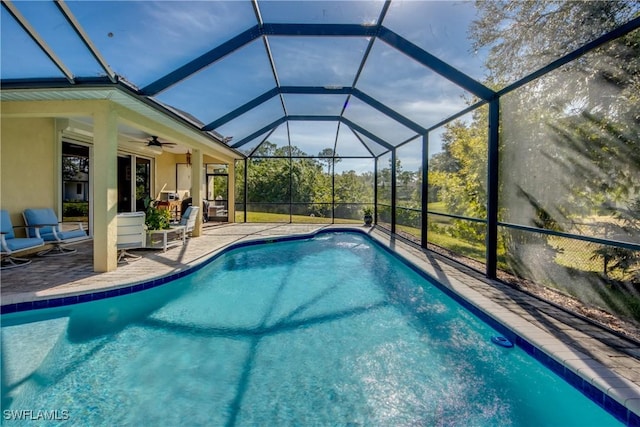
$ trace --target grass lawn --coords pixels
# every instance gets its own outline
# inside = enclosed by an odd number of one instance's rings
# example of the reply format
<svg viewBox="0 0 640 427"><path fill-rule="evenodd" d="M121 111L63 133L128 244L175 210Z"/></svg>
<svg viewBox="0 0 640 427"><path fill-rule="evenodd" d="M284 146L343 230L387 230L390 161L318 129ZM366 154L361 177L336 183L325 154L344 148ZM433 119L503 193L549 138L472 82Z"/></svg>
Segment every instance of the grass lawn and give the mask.
<svg viewBox="0 0 640 427"><path fill-rule="evenodd" d="M595 245L584 242L558 237L551 236L548 240L550 245L559 251L555 259L558 264L564 266L584 271L599 272L603 271L603 259L591 259L594 254Z"/></svg>
<svg viewBox="0 0 640 427"><path fill-rule="evenodd" d="M602 260L591 260L593 249L591 245L566 239L551 237L548 243L561 250L556 257L556 262L560 265L584 271L601 272L603 267ZM460 255L485 263L485 245L469 242L441 233L430 230L428 234L428 242L449 250ZM332 224L332 218L313 217L302 215L294 215L258 212L248 212L247 222L268 223L285 223ZM419 241L421 237L420 230L412 227L397 225L397 230L409 234ZM363 224L361 219L351 219L335 218L334 224ZM436 223L446 226L450 225L451 218L440 217L432 214L431 219ZM429 210L443 211L443 202L429 203ZM505 269L503 252L498 254L500 267ZM243 222L243 212L236 212L236 222Z"/></svg>
<svg viewBox="0 0 640 427"><path fill-rule="evenodd" d="M430 211L437 212L446 213L446 207L444 202L433 202L427 204L427 209Z"/></svg>
<svg viewBox="0 0 640 427"><path fill-rule="evenodd" d="M471 243L445 234L437 233L433 231L428 231L428 242L452 251L458 254L478 261L484 263L485 261L485 249L484 245ZM419 240L421 236L420 230L407 226L397 225L397 230L411 235L415 237Z"/></svg>
<svg viewBox="0 0 640 427"><path fill-rule="evenodd" d="M451 225L454 219L454 218L447 217L433 214L428 214L429 221L435 224L446 226ZM444 202L434 202L428 204L428 210L434 212L447 213L447 211Z"/></svg>
<svg viewBox="0 0 640 427"><path fill-rule="evenodd" d="M430 231L428 235L429 242L452 251L458 254L484 263L485 251L484 245L474 244L443 234ZM320 224L332 224L331 218L314 217L299 215L293 215L272 213L256 212L247 212L247 222L266 223L290 223L288 222L297 223ZM421 234L420 230L412 227L397 225L397 230L412 235L419 241ZM362 220L356 220L339 218L335 218L335 224L363 224ZM243 212L236 212L236 222L243 222Z"/></svg>
<svg viewBox="0 0 640 427"><path fill-rule="evenodd" d="M247 212L247 222L266 223L297 223L320 224L332 224L332 218L328 217L323 217L300 215L294 215L273 213L257 212L251 212ZM356 220L340 218L335 218L335 224L363 224L362 220ZM235 222L243 222L244 219L243 212L236 212Z"/></svg>

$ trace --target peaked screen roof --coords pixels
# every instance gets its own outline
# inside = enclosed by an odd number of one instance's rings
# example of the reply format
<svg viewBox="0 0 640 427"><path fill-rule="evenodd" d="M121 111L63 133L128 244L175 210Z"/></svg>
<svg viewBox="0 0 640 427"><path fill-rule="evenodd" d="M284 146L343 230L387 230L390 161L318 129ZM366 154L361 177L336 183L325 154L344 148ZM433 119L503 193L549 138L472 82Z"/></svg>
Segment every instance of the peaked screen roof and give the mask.
<svg viewBox="0 0 640 427"><path fill-rule="evenodd" d="M248 155L274 134L285 135L287 145L295 145L307 155L315 155L327 148L342 156L378 156L439 126L443 121L473 104L491 99L496 93L483 84L485 52L475 52L465 34L476 13L474 2L408 1L140 1L35 2L2 0L2 24L1 75L3 87L106 85L118 85L157 105L170 106L199 130L216 134L230 146Z"/></svg>

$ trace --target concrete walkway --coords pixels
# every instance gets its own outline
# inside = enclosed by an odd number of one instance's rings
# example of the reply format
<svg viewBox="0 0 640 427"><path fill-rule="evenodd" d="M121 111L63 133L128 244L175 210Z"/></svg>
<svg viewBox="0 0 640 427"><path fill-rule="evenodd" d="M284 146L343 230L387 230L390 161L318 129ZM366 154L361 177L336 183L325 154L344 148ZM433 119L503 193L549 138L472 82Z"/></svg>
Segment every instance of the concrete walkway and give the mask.
<svg viewBox="0 0 640 427"><path fill-rule="evenodd" d="M296 224L226 224L204 229L201 237L188 240L186 246L177 246L165 252L154 250L136 251L144 257L137 261L119 266L116 271L105 273L93 273L92 268L92 242L77 244L78 254L57 258L36 258L30 266L1 272L2 305L81 294L127 286L182 271L202 262L219 252L225 247L236 242L280 236L310 233L320 229L343 228L356 228L365 231L378 242L390 248L413 263L447 287L507 326L540 349L564 367L579 375L583 380L590 383L637 415L640 415L640 350L636 343L618 337L603 329L499 282L488 281L479 274L431 252L424 251L378 229L359 226ZM640 421L638 416L627 421L632 424Z"/></svg>

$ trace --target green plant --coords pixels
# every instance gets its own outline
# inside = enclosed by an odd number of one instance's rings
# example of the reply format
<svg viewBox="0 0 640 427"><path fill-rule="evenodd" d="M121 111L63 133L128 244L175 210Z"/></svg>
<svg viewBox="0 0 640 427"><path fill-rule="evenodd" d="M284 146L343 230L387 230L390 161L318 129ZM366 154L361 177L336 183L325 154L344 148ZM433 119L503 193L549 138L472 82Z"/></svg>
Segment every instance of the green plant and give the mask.
<svg viewBox="0 0 640 427"><path fill-rule="evenodd" d="M149 230L157 230L168 229L170 228L171 214L169 210L163 209L158 209L157 205L157 201L149 199L148 195L144 202L146 210L146 214L145 223Z"/></svg>
<svg viewBox="0 0 640 427"><path fill-rule="evenodd" d="M373 211L371 207L368 206L363 208L364 216L364 222L366 226L370 226L373 222Z"/></svg>
<svg viewBox="0 0 640 427"><path fill-rule="evenodd" d="M63 217L88 217L89 208L88 203L84 202L72 202L65 201L63 204Z"/></svg>

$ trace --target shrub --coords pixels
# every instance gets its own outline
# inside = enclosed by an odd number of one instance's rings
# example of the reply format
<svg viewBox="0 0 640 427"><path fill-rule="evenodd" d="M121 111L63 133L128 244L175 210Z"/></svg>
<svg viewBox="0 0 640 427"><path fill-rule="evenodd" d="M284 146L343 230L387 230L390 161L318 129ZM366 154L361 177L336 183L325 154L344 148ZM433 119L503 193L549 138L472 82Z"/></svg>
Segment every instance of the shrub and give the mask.
<svg viewBox="0 0 640 427"><path fill-rule="evenodd" d="M157 230L170 229L171 213L168 209L157 209L157 201L152 201L148 196L145 200L146 212L145 224L146 224L149 230Z"/></svg>

